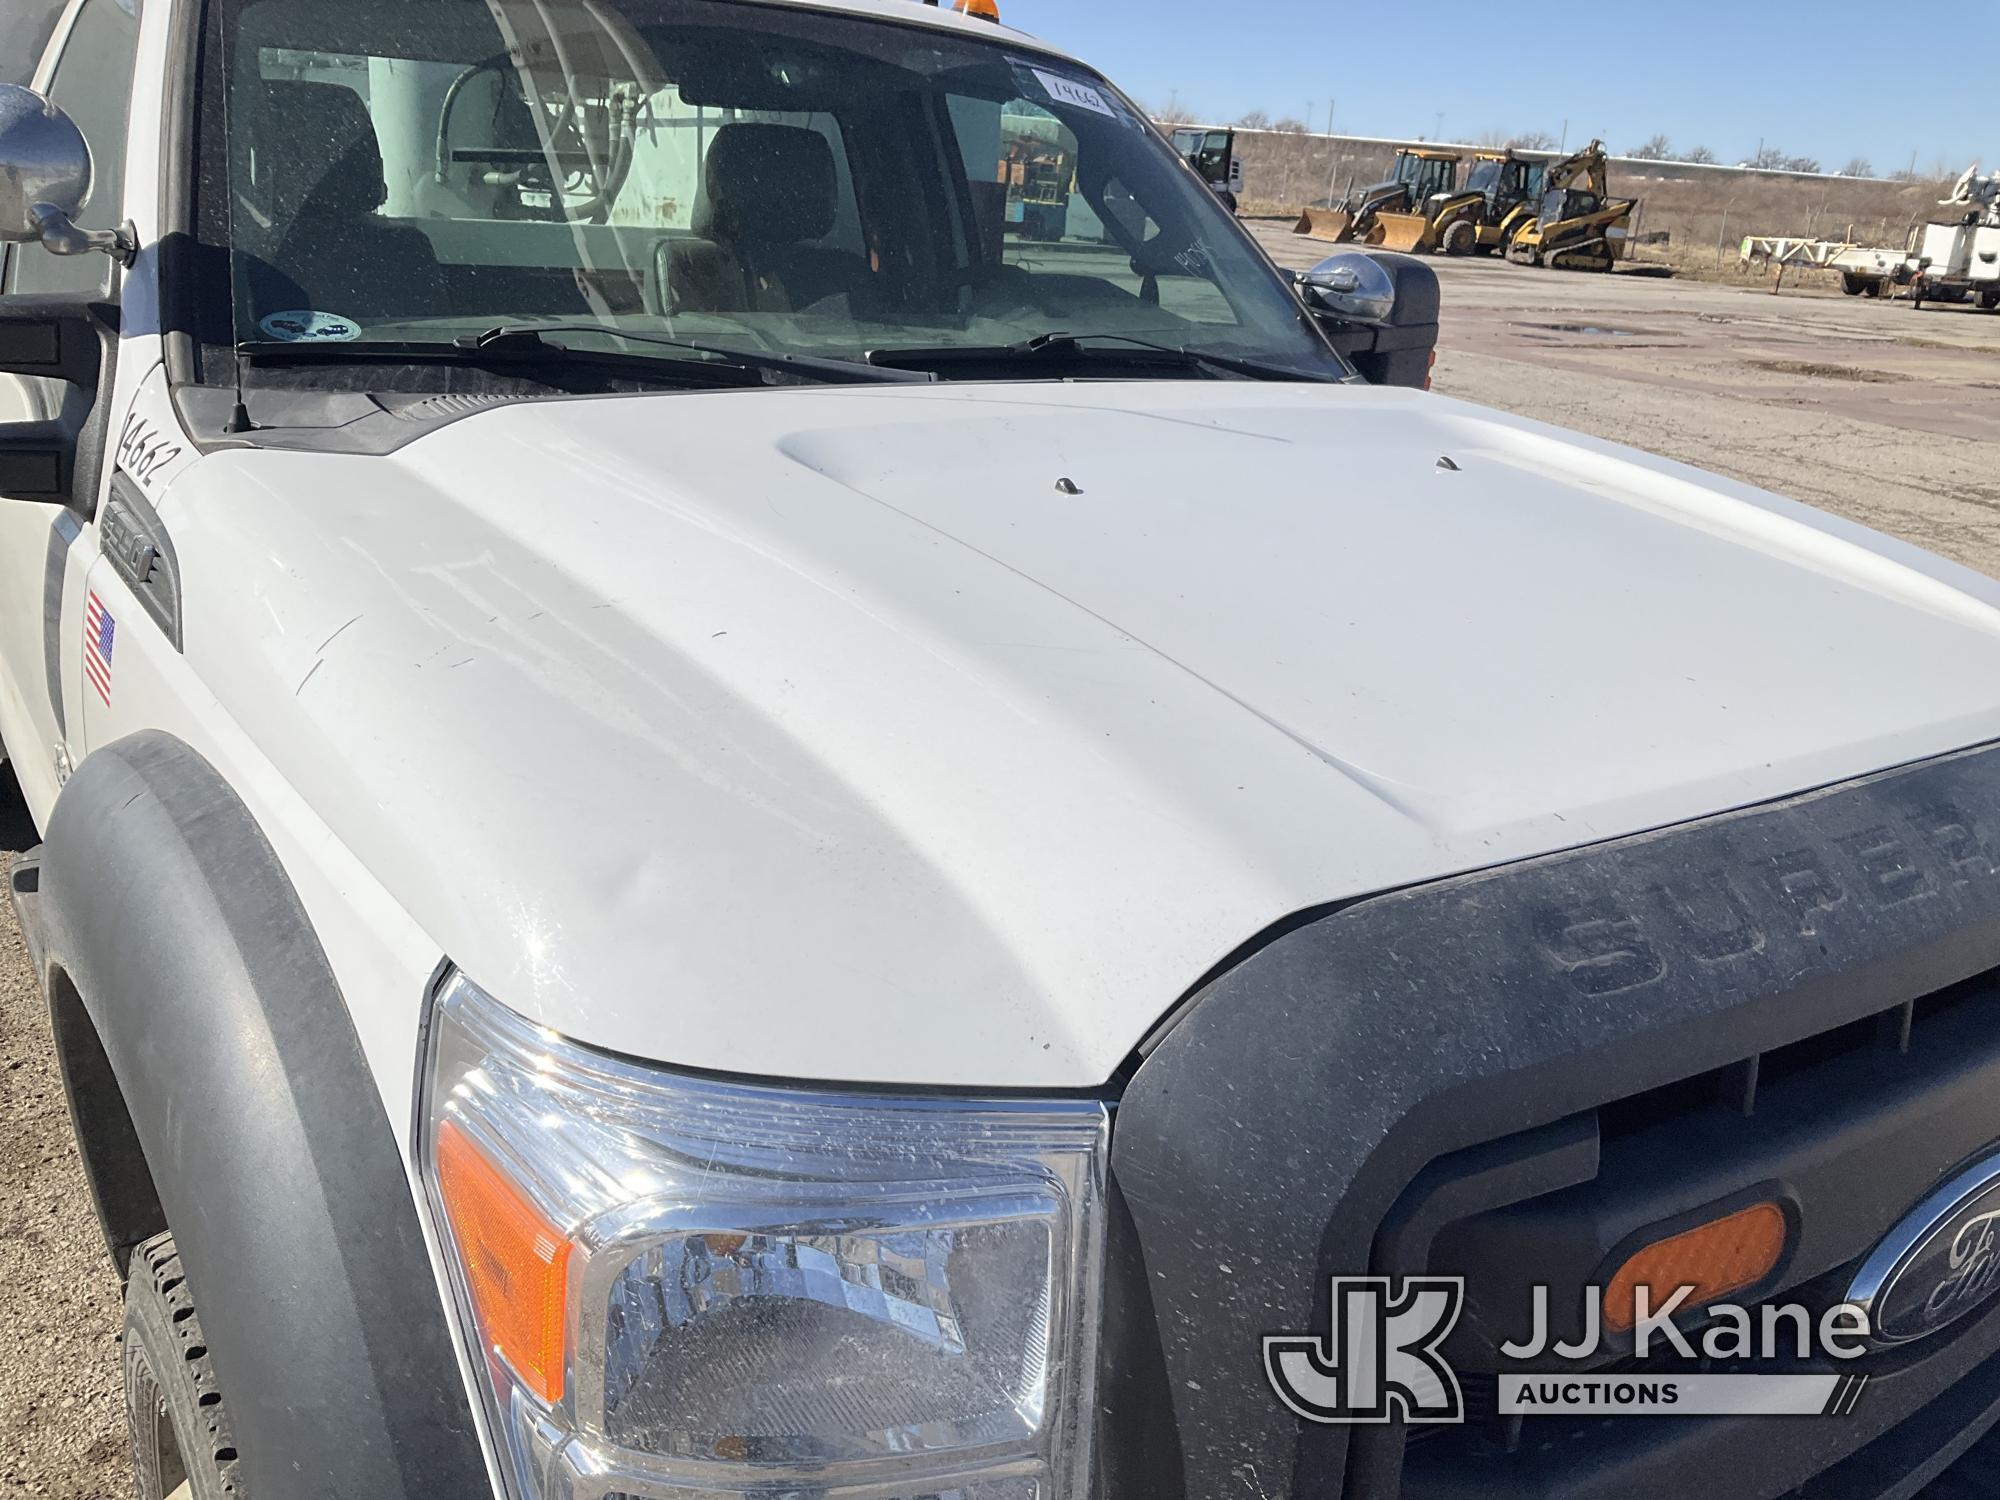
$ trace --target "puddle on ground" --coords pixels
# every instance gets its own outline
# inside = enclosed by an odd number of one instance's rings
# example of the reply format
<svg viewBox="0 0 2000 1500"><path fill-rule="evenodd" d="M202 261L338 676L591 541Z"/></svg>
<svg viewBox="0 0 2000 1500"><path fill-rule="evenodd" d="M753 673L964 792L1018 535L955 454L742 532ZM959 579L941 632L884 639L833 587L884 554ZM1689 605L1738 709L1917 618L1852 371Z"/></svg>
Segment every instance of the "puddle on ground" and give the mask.
<svg viewBox="0 0 2000 1500"><path fill-rule="evenodd" d="M1567 344L1575 337L1626 341L1640 339L1657 341L1646 343L1620 342L1617 347L1623 349L1648 348L1686 348L1685 342L1661 330L1626 328L1608 324L1582 323L1538 323L1516 322L1510 325L1522 331L1520 335L1525 340L1547 344Z"/></svg>
<svg viewBox="0 0 2000 1500"><path fill-rule="evenodd" d="M1652 330L1635 330L1590 324L1555 323L1551 324L1532 325L1556 332L1605 337L1631 337L1652 336Z"/></svg>
<svg viewBox="0 0 2000 1500"><path fill-rule="evenodd" d="M1864 383L1891 383L1907 378L1899 373L1815 361L1780 359L1756 359L1747 362L1755 367L1777 373L1803 376L1811 378Z"/></svg>

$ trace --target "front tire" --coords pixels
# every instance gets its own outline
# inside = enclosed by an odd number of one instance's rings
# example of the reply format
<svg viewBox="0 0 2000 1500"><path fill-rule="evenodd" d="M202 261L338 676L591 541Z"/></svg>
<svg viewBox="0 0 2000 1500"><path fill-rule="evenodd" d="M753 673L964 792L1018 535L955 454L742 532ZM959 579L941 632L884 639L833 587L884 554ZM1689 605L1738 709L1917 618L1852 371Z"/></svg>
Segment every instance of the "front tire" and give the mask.
<svg viewBox="0 0 2000 1500"><path fill-rule="evenodd" d="M137 1247L129 1266L123 1341L126 1402L138 1500L241 1500L245 1493L238 1471L238 1456L202 1330L171 1234L161 1234Z"/></svg>

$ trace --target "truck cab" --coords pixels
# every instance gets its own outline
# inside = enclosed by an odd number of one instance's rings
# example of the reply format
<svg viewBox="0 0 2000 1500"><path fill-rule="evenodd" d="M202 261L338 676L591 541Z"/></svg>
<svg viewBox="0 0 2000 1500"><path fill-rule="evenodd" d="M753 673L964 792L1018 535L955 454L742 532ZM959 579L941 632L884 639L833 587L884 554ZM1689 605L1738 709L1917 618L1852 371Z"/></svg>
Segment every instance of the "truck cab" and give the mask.
<svg viewBox="0 0 2000 1500"><path fill-rule="evenodd" d="M125 1317L118 1348L142 1498L1080 1500L1651 1494L1907 1493L1985 1438L2000 1364L1989 1225L2000 1208L2000 585L1780 496L1428 392L1438 284L1421 263L1356 256L1285 278L1125 95L1086 63L990 19L895 0L70 0L27 87L0 91L0 738L42 842L8 874ZM1560 1308L1668 1279L1726 1240L1679 1325L1699 1333L1716 1298L1876 1310L1865 1400L1793 1441L1739 1411L1666 1426L1572 1411L1531 1441L1497 1396L1536 1281ZM1405 1279L1473 1314L1421 1366L1462 1399L1344 1400L1337 1286ZM1619 1330L1580 1360L1583 1375L1668 1381ZM1394 382L1367 381L1340 351L1359 326Z"/></svg>
<svg viewBox="0 0 2000 1500"><path fill-rule="evenodd" d="M1982 311L2000 311L2000 173L1980 174L1976 162L1968 167L1939 206L1951 212L1911 230L1909 254L1896 279L1910 284L1912 301L1974 301Z"/></svg>
<svg viewBox="0 0 2000 1500"><path fill-rule="evenodd" d="M1235 133L1232 129L1175 129L1172 136L1174 147L1205 182L1209 183L1232 213L1236 212L1243 187L1243 166L1235 151Z"/></svg>

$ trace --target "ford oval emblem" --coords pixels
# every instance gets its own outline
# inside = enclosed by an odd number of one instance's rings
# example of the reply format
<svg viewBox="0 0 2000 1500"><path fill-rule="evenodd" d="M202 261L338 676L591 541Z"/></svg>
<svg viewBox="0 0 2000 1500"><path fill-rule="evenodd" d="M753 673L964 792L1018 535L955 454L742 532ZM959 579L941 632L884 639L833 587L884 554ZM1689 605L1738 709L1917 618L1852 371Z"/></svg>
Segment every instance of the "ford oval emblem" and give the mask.
<svg viewBox="0 0 2000 1500"><path fill-rule="evenodd" d="M1873 1251L1857 1273L1845 1299L1868 1313L1873 1340L1878 1345L1895 1345L1926 1337L1980 1307L2000 1288L2000 1155L1995 1153L1956 1174L1913 1210Z"/></svg>

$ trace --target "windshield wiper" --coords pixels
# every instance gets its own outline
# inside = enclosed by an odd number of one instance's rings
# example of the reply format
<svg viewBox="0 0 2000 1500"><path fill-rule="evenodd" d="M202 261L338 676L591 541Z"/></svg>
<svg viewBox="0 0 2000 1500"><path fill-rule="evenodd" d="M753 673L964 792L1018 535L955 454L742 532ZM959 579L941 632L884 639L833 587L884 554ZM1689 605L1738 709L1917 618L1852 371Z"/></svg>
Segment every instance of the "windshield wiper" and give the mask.
<svg viewBox="0 0 2000 1500"><path fill-rule="evenodd" d="M932 373L878 367L862 360L762 351L663 334L618 328L598 323L578 321L497 326L475 335L463 335L453 341L456 347L468 350L532 356L567 354L567 346L544 338L550 333L586 333L645 345L678 349L716 357L739 368L774 371L833 382L925 382L937 379Z"/></svg>
<svg viewBox="0 0 2000 1500"><path fill-rule="evenodd" d="M871 364L893 368L907 364L933 368L939 366L1055 362L1114 351L1093 351L1085 346L1091 342L1113 342L1144 353L1128 356L1149 363L1166 363L1178 369L1214 369L1254 379L1338 383L1345 377L1333 374L1322 375L1282 365L1148 340L1134 335L1112 332L1074 334L1064 331L1051 331L1014 344L987 346L963 345L873 349L866 356Z"/></svg>
<svg viewBox="0 0 2000 1500"><path fill-rule="evenodd" d="M628 380L714 388L764 384L761 371L704 359L698 360L617 350L569 350L552 343L543 350L498 345L481 350L443 341L365 340L327 343L274 341L244 341L235 346L236 355L255 364L292 365L346 364L375 365L475 364L486 368L527 374L529 365L541 367L536 373L550 375L548 367L559 363L565 371L592 370Z"/></svg>

